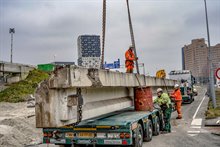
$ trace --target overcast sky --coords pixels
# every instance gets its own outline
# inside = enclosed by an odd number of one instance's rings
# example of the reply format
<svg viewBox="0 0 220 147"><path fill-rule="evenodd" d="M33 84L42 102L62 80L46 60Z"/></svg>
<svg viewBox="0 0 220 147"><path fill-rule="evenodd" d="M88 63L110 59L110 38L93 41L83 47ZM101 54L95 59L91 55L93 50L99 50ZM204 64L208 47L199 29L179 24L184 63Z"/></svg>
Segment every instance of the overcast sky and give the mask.
<svg viewBox="0 0 220 147"><path fill-rule="evenodd" d="M102 0L12 0L0 0L0 61L10 61L10 40L9 27L15 28L14 43L14 54L13 61L19 63L34 64L54 62L54 54L57 61L77 61L77 36L84 34L101 34L102 10ZM181 60L181 48L186 44L190 43L191 39L200 38L206 38L206 31L204 5L204 0L130 0L130 6L136 42L137 52L139 58L139 62L144 62L146 72L154 76L157 69L164 69L168 72L174 69L181 69L182 65ZM124 65L124 53L130 44L130 38L126 5L126 0L107 0L107 24L105 56L105 61L111 62L120 58ZM210 30L211 46L220 43L220 0L207 0Z"/></svg>

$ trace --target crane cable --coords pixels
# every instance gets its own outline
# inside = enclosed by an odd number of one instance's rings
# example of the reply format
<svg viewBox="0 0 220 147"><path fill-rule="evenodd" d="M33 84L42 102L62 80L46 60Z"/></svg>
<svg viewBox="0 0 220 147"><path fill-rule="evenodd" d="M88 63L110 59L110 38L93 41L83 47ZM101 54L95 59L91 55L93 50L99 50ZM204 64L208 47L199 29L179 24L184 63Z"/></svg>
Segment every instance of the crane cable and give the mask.
<svg viewBox="0 0 220 147"><path fill-rule="evenodd" d="M129 5L129 1L127 0L126 0L127 4L128 15L129 23L130 34L131 38L132 45L134 48L134 52L136 58L137 56L136 49L134 36L132 24L131 18ZM136 68L138 75L139 73L139 71L138 62L139 61L135 60L136 64Z"/></svg>
<svg viewBox="0 0 220 147"><path fill-rule="evenodd" d="M106 23L106 0L103 0L103 6L102 21L102 46L101 61L100 68L103 69L104 69L104 55L105 41L105 37Z"/></svg>

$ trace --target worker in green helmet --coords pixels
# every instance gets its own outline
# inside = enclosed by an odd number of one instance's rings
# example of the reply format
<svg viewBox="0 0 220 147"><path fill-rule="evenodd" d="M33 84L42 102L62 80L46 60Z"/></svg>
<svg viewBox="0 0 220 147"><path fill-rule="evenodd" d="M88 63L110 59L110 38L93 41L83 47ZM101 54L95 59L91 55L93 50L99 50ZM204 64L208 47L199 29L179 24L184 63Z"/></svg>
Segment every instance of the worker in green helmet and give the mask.
<svg viewBox="0 0 220 147"><path fill-rule="evenodd" d="M171 131L171 127L170 120L172 111L172 107L170 98L167 93L165 93L164 94L163 89L159 88L157 90L157 97L154 101L154 103L157 103L161 108L163 112L164 116L165 128L164 126L162 134L163 133L170 133Z"/></svg>

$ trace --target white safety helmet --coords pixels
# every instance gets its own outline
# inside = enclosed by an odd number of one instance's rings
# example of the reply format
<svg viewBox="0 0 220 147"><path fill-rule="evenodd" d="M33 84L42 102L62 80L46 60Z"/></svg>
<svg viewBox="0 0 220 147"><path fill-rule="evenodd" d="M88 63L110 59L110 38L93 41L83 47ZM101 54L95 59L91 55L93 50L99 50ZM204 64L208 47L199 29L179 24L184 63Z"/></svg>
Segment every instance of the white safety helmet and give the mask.
<svg viewBox="0 0 220 147"><path fill-rule="evenodd" d="M197 88L196 90L194 87L193 92L197 92Z"/></svg>
<svg viewBox="0 0 220 147"><path fill-rule="evenodd" d="M157 93L162 92L163 92L163 89L159 88L157 89Z"/></svg>
<svg viewBox="0 0 220 147"><path fill-rule="evenodd" d="M175 89L179 88L179 86L180 85L176 84L174 86Z"/></svg>

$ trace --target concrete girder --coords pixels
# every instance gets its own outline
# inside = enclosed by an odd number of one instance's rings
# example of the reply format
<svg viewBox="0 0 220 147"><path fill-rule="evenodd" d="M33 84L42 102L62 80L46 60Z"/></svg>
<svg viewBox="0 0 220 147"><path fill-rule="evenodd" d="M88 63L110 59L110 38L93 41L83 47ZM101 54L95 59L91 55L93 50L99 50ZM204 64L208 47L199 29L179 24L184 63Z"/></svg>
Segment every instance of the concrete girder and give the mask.
<svg viewBox="0 0 220 147"><path fill-rule="evenodd" d="M88 119L108 113L116 111L133 106L134 94L133 88L139 86L139 81L142 86L150 86L154 91L158 87L164 88L164 80L153 77L146 77L143 75L139 75L94 69L79 68L79 67L72 66L70 67L66 67L62 69L57 70L48 80L41 83L35 93L36 101L36 126L40 128L45 127L59 127L70 124L78 122L78 110L77 110L79 103L78 99L82 99L81 103L82 105L82 120ZM173 85L178 82L176 81L165 79L166 84L169 88L173 88ZM78 92L80 88L80 95Z"/></svg>
<svg viewBox="0 0 220 147"><path fill-rule="evenodd" d="M147 76L134 74L117 72L109 71L105 70L91 69L75 67L71 66L73 67L68 68L64 68L58 71L57 72L54 77L51 78L49 87L52 88L60 88L81 87L130 87L147 86L165 86L165 82L167 86L173 86L177 81L166 79L165 80L154 77ZM139 84L140 81L140 85Z"/></svg>

